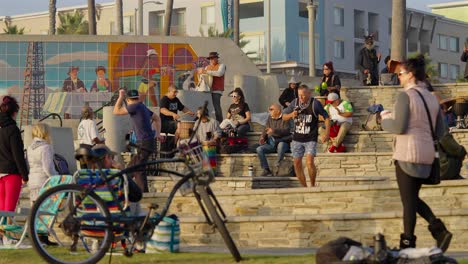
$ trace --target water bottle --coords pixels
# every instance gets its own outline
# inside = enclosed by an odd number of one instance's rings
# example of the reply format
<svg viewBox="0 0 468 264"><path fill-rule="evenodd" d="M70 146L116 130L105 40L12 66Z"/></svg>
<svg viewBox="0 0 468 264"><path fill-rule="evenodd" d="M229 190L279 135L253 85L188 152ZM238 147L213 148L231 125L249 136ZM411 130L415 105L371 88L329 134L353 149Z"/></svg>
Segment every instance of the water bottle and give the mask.
<svg viewBox="0 0 468 264"><path fill-rule="evenodd" d="M380 233L378 233L378 234L374 236L374 261L376 261L378 263L382 263L387 259L388 255L386 243L384 235L383 235Z"/></svg>
<svg viewBox="0 0 468 264"><path fill-rule="evenodd" d="M248 175L249 177L253 177L253 165L251 162L250 165L248 167Z"/></svg>

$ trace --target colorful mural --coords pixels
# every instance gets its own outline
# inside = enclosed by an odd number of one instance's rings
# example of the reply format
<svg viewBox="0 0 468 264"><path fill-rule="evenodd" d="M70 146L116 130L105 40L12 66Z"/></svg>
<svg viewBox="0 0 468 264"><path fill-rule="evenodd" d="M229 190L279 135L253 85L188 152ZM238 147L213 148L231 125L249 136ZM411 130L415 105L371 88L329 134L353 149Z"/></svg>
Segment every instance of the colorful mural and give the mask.
<svg viewBox="0 0 468 264"><path fill-rule="evenodd" d="M26 97L32 109L28 109L34 117L52 112L62 114L66 117L74 118L85 103L91 103L96 107L109 101L112 94L120 88L133 89L138 89L142 97L148 105L156 105L160 97L164 95L171 84L175 85L180 89L190 90L195 88L197 68L206 66L208 62L205 58L198 56L189 44L133 43L71 42L0 42L0 95L7 94L14 95L20 102ZM45 93L39 97L38 92Z"/></svg>

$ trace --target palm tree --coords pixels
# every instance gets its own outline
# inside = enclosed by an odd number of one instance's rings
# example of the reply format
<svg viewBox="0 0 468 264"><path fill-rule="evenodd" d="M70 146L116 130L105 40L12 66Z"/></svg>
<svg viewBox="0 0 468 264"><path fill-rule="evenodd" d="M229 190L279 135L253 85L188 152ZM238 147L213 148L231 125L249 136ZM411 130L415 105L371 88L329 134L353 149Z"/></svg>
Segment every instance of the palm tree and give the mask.
<svg viewBox="0 0 468 264"><path fill-rule="evenodd" d="M5 34L12 34L23 35L24 33L24 28L19 29L17 26L18 25L10 25L6 20L5 23L5 28L3 29Z"/></svg>
<svg viewBox="0 0 468 264"><path fill-rule="evenodd" d="M58 34L64 34L68 35L79 34L88 34L88 22L84 20L84 16L81 12L77 11L74 12L76 13L71 13L59 14L58 16L60 21L60 25L57 29Z"/></svg>
<svg viewBox="0 0 468 264"><path fill-rule="evenodd" d="M95 12L96 14L95 5L95 0L88 0L88 20L89 28L88 28L90 36L91 35L96 35L96 19Z"/></svg>
<svg viewBox="0 0 468 264"><path fill-rule="evenodd" d="M115 4L116 10L115 9L116 15L116 34L119 35L123 35L123 5L122 0L115 0Z"/></svg>
<svg viewBox="0 0 468 264"><path fill-rule="evenodd" d="M56 31L56 0L49 0L49 34L51 35L55 35Z"/></svg>
<svg viewBox="0 0 468 264"><path fill-rule="evenodd" d="M228 31L220 32L214 27L212 26L207 29L207 33L205 36L205 32L200 27L199 31L202 37L212 37L227 38L231 38L231 37L233 33L233 29L229 28L226 30ZM244 40L245 35L244 34L240 34L239 41L239 46L241 49L245 47L249 42L248 40ZM247 54L253 54L251 52Z"/></svg>

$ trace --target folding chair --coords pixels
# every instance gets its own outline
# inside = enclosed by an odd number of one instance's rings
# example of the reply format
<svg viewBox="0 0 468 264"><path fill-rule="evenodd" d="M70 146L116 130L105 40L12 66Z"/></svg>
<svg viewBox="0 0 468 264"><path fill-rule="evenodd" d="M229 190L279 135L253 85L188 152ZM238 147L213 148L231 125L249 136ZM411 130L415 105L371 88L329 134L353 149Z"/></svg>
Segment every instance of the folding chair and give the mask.
<svg viewBox="0 0 468 264"><path fill-rule="evenodd" d="M3 223L8 218L12 220L12 224L0 225L0 233L10 239L18 240L14 247L18 250L26 237L28 232L30 208L18 208L16 212L0 211L0 223ZM42 220L38 224L38 229L46 235L52 235L58 243L59 240L54 232L48 228L52 226L56 219L56 215L62 205L62 199L57 199L46 206L40 209L45 213L41 218ZM72 183L74 177L70 175L57 175L49 178L43 185L38 195L40 195L51 188L59 185ZM22 217L27 218L23 226L18 224L15 220L16 217Z"/></svg>

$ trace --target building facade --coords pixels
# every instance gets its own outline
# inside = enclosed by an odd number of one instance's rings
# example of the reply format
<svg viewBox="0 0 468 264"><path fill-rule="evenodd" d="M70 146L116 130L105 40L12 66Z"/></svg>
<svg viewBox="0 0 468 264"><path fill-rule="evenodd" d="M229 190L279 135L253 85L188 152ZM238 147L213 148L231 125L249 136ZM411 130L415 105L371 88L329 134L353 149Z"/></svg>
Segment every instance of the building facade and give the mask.
<svg viewBox="0 0 468 264"><path fill-rule="evenodd" d="M432 13L443 16L448 18L462 21L468 23L468 1L458 1L454 2L429 5L428 7L430 8Z"/></svg>
<svg viewBox="0 0 468 264"><path fill-rule="evenodd" d="M322 64L328 61L334 61L335 69L344 77L353 78L356 73L356 64L359 51L363 46L365 34L375 34L375 45L384 58L390 54L391 36L391 19L392 0L373 1L369 0L315 0L316 9L315 32L315 66L317 73L321 73ZM247 42L243 49L262 71L266 71L267 32L271 31L271 72L291 74L307 74L309 67L308 15L307 8L308 0L270 0L271 29L267 29L268 9L264 0L240 0L240 31ZM468 23L447 18L443 16L412 9L407 9L408 32L407 37L408 54L420 52L429 54L439 73L441 82L454 81L461 73L464 64L458 58L468 35ZM209 27L221 32L225 31L221 11L223 0L176 0L174 4L174 10L171 23L171 35L180 36L207 36ZM145 1L143 5L143 35L163 35L165 5L158 1ZM25 34L44 34L48 32L48 13L42 13L8 17L12 24L26 28ZM99 35L115 35L115 23L114 2L98 5L97 31ZM138 0L123 0L124 34L131 35L138 33ZM86 6L58 9L58 12L71 12L75 10L86 10ZM380 68L384 67L382 58ZM466 6L467 1L462 1Z"/></svg>

